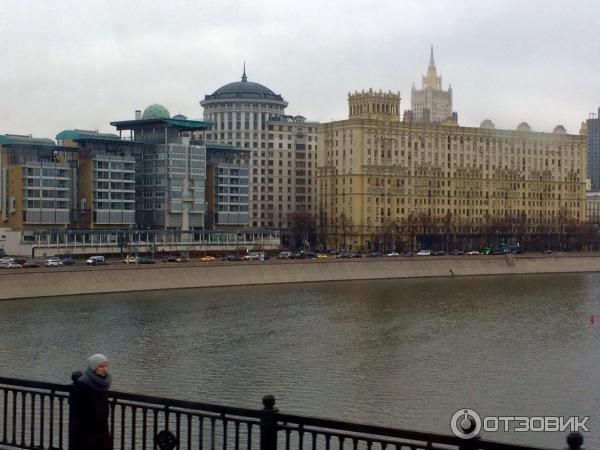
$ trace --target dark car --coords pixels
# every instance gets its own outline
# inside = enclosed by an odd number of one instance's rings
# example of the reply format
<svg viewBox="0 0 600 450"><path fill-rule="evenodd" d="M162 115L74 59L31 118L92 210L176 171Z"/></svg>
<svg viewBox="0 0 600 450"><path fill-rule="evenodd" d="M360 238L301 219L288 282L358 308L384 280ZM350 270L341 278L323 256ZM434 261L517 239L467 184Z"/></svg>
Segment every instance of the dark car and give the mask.
<svg viewBox="0 0 600 450"><path fill-rule="evenodd" d="M61 260L64 266L68 266L73 265L77 262L72 258L68 257L66 258Z"/></svg>
<svg viewBox="0 0 600 450"><path fill-rule="evenodd" d="M436 251L432 252L432 255L435 256L445 256L446 254L446 252L442 251Z"/></svg>
<svg viewBox="0 0 600 450"><path fill-rule="evenodd" d="M26 263L26 259L22 258L13 258L13 263L17 264L22 265Z"/></svg>
<svg viewBox="0 0 600 450"><path fill-rule="evenodd" d="M552 250L548 249L546 250L544 250L543 254L552 254L553 252Z"/></svg>
<svg viewBox="0 0 600 450"><path fill-rule="evenodd" d="M407 257L413 257L415 255L414 252L410 251L405 251L407 252L402 253L402 256Z"/></svg>
<svg viewBox="0 0 600 450"><path fill-rule="evenodd" d="M154 259L145 257L147 258L142 258L140 259L138 264L154 264L157 262Z"/></svg>
<svg viewBox="0 0 600 450"><path fill-rule="evenodd" d="M459 256L464 255L464 252L459 250L454 250L450 252L450 255L455 256Z"/></svg>
<svg viewBox="0 0 600 450"><path fill-rule="evenodd" d="M177 262L177 257L173 255L170 255L163 258L163 262L165 262L172 263Z"/></svg>
<svg viewBox="0 0 600 450"><path fill-rule="evenodd" d="M363 256L363 254L359 253L352 253L350 256L350 258L362 258Z"/></svg>
<svg viewBox="0 0 600 450"><path fill-rule="evenodd" d="M37 268L41 267L41 264L39 262L33 261L28 261L22 264L23 269L24 268Z"/></svg>
<svg viewBox="0 0 600 450"><path fill-rule="evenodd" d="M294 259L313 259L317 257L316 253L308 251L302 251L296 254Z"/></svg>
<svg viewBox="0 0 600 450"><path fill-rule="evenodd" d="M232 255L227 255L221 258L221 260L226 261L241 261L243 260L241 256L236 254L230 254Z"/></svg>
<svg viewBox="0 0 600 450"><path fill-rule="evenodd" d="M371 252L366 256L371 257L380 257L384 256L381 252L377 251L373 251L375 252Z"/></svg>

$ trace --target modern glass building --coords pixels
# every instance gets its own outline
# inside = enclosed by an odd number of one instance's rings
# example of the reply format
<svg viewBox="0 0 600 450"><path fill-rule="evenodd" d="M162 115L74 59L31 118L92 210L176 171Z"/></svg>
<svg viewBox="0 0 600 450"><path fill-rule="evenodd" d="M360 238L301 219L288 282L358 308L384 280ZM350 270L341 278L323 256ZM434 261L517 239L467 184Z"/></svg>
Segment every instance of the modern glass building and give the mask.
<svg viewBox="0 0 600 450"><path fill-rule="evenodd" d="M588 177L591 182L591 191L600 191L600 108L598 108L598 115L587 120L587 144L588 152L587 167Z"/></svg>

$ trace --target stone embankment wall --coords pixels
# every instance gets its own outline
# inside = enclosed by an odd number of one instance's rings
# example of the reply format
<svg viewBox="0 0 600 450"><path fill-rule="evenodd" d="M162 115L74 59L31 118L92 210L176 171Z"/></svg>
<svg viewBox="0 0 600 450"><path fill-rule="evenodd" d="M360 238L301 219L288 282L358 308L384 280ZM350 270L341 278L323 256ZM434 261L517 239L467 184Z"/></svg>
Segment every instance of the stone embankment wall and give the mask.
<svg viewBox="0 0 600 450"><path fill-rule="evenodd" d="M281 261L227 263L181 264L128 267L117 265L99 268L68 268L41 270L31 269L19 271L1 270L0 275L0 301L8 299L138 291L225 286L355 280L488 275L593 272L600 271L600 256L584 255L570 256L505 256L445 257L429 257L335 260Z"/></svg>

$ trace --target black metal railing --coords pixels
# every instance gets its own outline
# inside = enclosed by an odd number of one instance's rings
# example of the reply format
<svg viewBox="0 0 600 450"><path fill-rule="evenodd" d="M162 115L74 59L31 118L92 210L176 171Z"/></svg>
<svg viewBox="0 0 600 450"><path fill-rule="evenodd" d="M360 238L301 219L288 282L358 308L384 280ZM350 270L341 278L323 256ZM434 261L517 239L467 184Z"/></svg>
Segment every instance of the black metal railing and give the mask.
<svg viewBox="0 0 600 450"><path fill-rule="evenodd" d="M543 450L539 448L476 439L466 440L451 436L280 413L276 407L274 396L264 396L262 409L247 409L111 391L109 395L109 426L115 449L253 450ZM0 377L0 449L35 449L68 450L69 394L72 386ZM582 446L580 435L570 435L568 445L574 450Z"/></svg>

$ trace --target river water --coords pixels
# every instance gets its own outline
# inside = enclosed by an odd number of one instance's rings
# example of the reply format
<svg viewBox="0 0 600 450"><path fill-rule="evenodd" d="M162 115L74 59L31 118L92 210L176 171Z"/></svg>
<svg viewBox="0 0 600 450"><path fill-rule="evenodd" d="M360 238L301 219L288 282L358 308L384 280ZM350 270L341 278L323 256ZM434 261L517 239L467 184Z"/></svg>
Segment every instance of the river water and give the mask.
<svg viewBox="0 0 600 450"><path fill-rule="evenodd" d="M273 394L281 411L450 434L450 418L457 409L472 408L483 416L589 416L590 433L585 435L585 446L592 449L600 444L600 325L590 323L591 314L600 315L600 275L592 274L553 275L343 282L101 295L0 302L0 375L66 383L72 370L82 369L87 355L101 351L108 356L116 390L256 408L260 408L262 395ZM485 433L484 438L558 448L564 447L565 433Z"/></svg>

